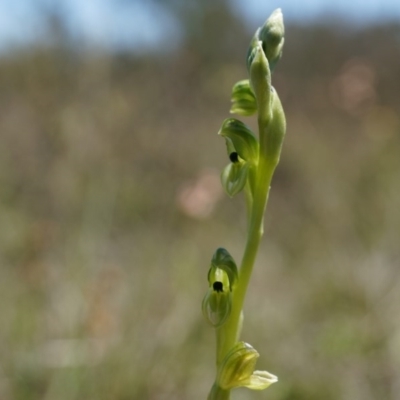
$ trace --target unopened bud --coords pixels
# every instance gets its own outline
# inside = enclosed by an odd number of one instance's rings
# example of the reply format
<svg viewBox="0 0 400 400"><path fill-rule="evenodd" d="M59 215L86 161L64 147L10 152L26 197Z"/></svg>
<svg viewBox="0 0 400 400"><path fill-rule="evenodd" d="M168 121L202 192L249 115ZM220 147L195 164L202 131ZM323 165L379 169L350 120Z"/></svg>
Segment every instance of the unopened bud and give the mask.
<svg viewBox="0 0 400 400"><path fill-rule="evenodd" d="M271 72L274 70L276 64L282 56L282 51L284 43L284 28L283 17L281 9L276 9L265 22L261 28L258 28L250 43L247 54L247 64L249 71L254 55L254 50L260 40L261 41L263 50L269 64Z"/></svg>
<svg viewBox="0 0 400 400"><path fill-rule="evenodd" d="M275 167L279 163L282 146L286 130L286 121L284 112L278 95L274 88L271 93L272 94L271 109L271 118L269 122L265 127L265 132L261 133L265 136L264 146L266 146L262 150L272 166Z"/></svg>
<svg viewBox="0 0 400 400"><path fill-rule="evenodd" d="M268 62L263 50L261 41L259 41L254 49L254 55L250 67L250 82L256 98L258 107L259 116L262 120L267 121L271 118L271 75Z"/></svg>
<svg viewBox="0 0 400 400"><path fill-rule="evenodd" d="M280 7L272 13L265 23L261 28L259 32L259 38L262 42L262 46L269 63L272 72L276 64L282 56L282 50L284 43L284 30L283 15Z"/></svg>

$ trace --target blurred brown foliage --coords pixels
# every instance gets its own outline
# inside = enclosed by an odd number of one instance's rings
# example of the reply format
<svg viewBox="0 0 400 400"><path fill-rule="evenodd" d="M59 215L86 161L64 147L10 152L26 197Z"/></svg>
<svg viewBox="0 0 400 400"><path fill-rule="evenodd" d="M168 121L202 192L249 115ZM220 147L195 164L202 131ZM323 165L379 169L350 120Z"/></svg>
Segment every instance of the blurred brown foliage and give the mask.
<svg viewBox="0 0 400 400"><path fill-rule="evenodd" d="M200 309L210 257L217 246L225 246L239 260L243 247L245 225L242 198L224 198L217 183L219 170L228 162L223 141L216 136L221 121L228 116L230 90L235 81L247 77L243 58L250 35L233 17L230 24L216 24L204 21L196 42L189 40L176 52L158 55L87 53L61 46L48 48L38 46L1 56L0 61L0 398L5 400L140 399L205 398L213 378L214 335L202 319ZM275 400L398 399L400 391L400 331L399 316L400 148L400 26L378 26L355 31L339 25L320 24L307 27L288 25L284 55L272 78L286 110L288 130L282 158L274 180L266 221L266 234L246 305L243 338L261 352L260 367L278 375L281 380L267 392ZM234 398L249 399L263 398L263 394L240 390Z"/></svg>

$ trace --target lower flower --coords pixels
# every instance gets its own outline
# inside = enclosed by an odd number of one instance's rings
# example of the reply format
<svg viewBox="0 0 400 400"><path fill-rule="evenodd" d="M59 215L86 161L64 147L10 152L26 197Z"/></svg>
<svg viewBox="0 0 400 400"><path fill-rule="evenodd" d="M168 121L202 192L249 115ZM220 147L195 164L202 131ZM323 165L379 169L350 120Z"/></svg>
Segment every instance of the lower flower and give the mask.
<svg viewBox="0 0 400 400"><path fill-rule="evenodd" d="M216 380L217 385L223 389L228 390L240 387L246 387L255 390L264 390L272 384L278 381L278 378L274 375L266 371L260 371L254 370L255 365L258 358L259 354L252 346L244 342L238 342L228 353L225 357L218 370L217 381Z"/></svg>

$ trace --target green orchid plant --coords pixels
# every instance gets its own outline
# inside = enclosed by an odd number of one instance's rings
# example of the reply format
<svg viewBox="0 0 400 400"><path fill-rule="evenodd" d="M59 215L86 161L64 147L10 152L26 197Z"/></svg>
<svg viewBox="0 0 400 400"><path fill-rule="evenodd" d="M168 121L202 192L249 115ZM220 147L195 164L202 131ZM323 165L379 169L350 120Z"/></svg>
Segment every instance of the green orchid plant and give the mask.
<svg viewBox="0 0 400 400"><path fill-rule="evenodd" d="M222 186L231 198L243 190L246 199L248 222L247 240L240 268L238 268L233 258L226 249L218 248L212 258L208 277L209 287L202 304L203 313L206 319L215 329L217 341L217 352L216 356L217 376L207 399L212 400L223 400L230 399L231 389L245 387L255 390L263 390L278 380L276 376L264 371L254 370L259 354L251 345L239 340L243 319L243 304L263 232L263 221L269 194L271 181L276 167L279 162L286 126L285 115L277 93L271 84L271 73L281 57L284 40L284 28L282 12L279 8L272 13L263 26L258 29L251 41L247 54L247 67L250 79L240 81L233 86L231 113L247 116L257 114L258 128L258 137L242 122L233 118L225 119L218 134L225 139L230 163L225 167L221 175Z"/></svg>

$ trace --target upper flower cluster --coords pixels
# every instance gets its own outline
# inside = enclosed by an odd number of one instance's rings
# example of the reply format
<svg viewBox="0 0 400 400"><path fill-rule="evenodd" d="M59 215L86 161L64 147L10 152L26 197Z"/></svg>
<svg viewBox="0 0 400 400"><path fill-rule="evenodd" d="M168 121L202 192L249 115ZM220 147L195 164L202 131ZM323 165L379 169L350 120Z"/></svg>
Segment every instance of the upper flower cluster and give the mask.
<svg viewBox="0 0 400 400"><path fill-rule="evenodd" d="M265 22L263 26L257 29L251 41L247 54L247 66L249 70L255 54L255 49L257 46L258 42L261 42L262 48L265 56L268 60L270 70L273 71L277 62L278 62L282 55L282 51L284 43L284 30L283 15L281 9L277 8Z"/></svg>

